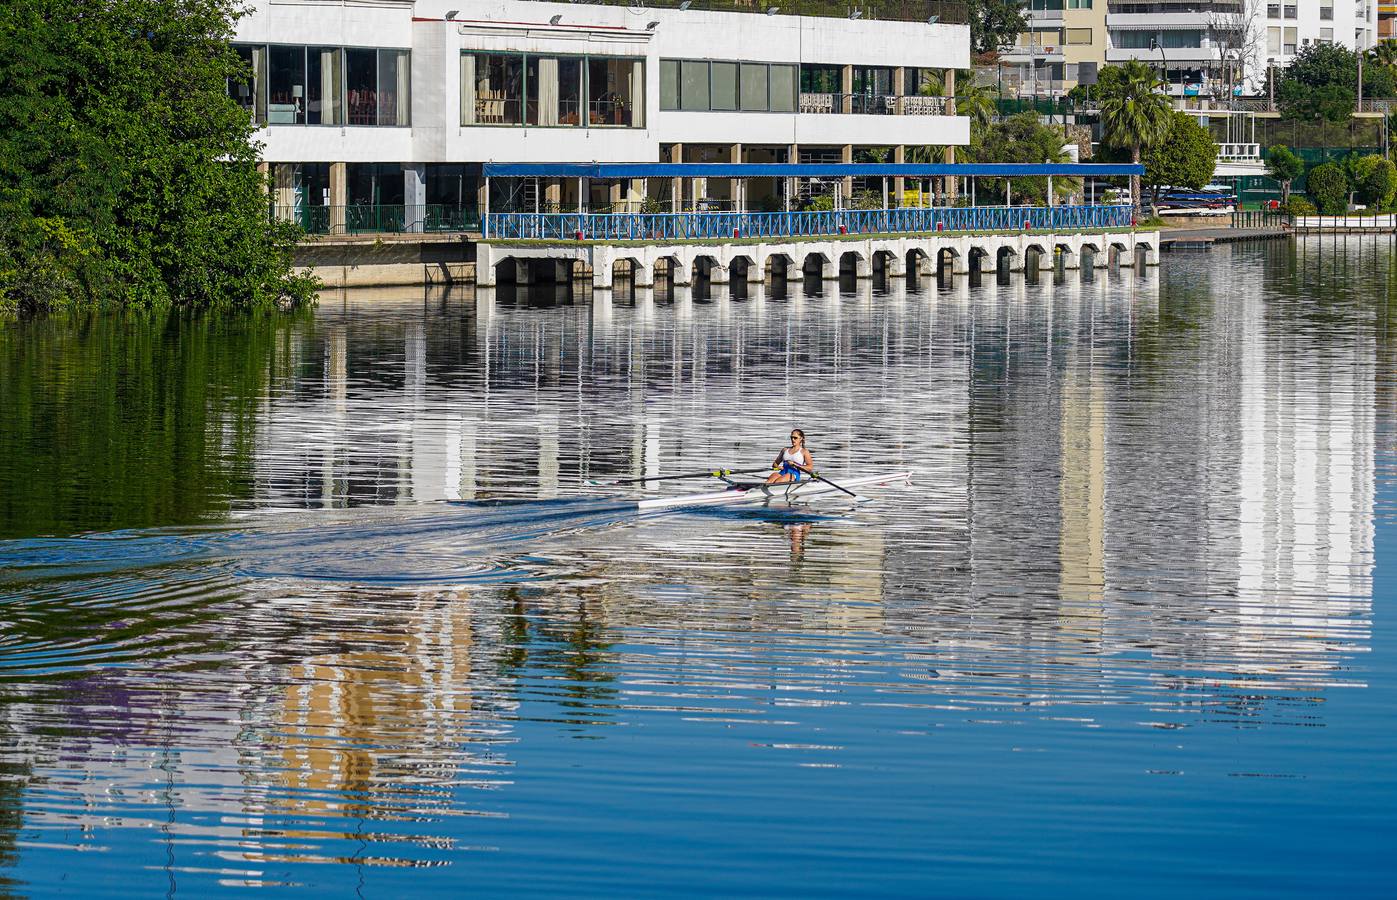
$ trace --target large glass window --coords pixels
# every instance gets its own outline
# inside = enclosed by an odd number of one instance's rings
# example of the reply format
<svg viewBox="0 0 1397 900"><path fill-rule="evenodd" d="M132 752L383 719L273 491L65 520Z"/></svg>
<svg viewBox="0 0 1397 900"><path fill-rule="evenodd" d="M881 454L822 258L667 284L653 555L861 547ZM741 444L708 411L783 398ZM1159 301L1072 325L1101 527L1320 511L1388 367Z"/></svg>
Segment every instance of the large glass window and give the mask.
<svg viewBox="0 0 1397 900"><path fill-rule="evenodd" d="M306 101L306 120L308 124L343 125L340 89L342 78L342 53L339 48L327 47L309 47L306 52L307 68Z"/></svg>
<svg viewBox="0 0 1397 900"><path fill-rule="evenodd" d="M664 59L659 62L660 88L660 109L665 110L679 110L680 94L680 64L679 60Z"/></svg>
<svg viewBox="0 0 1397 900"><path fill-rule="evenodd" d="M697 111L710 109L709 76L709 64L704 61L683 60L680 64L681 69L680 90L680 109Z"/></svg>
<svg viewBox="0 0 1397 900"><path fill-rule="evenodd" d="M265 124L266 120L266 111L265 92L267 64L266 60L267 50L266 46L234 45L234 50L242 62L246 71L245 78L230 78L228 82L228 93L256 122Z"/></svg>
<svg viewBox="0 0 1397 900"><path fill-rule="evenodd" d="M589 57L587 61L587 89L589 116L589 124L593 126L643 127L643 61L626 58Z"/></svg>
<svg viewBox="0 0 1397 900"><path fill-rule="evenodd" d="M711 84L710 99L711 103L710 110L733 111L738 109L738 63L714 61L710 63L710 74Z"/></svg>
<svg viewBox="0 0 1397 900"><path fill-rule="evenodd" d="M605 125L643 127L643 61L622 58L537 56L532 54L464 53L461 59L461 124L562 126Z"/></svg>
<svg viewBox="0 0 1397 900"><path fill-rule="evenodd" d="M473 54L474 66L473 114L466 124L522 124L524 120L524 57L519 54Z"/></svg>
<svg viewBox="0 0 1397 900"><path fill-rule="evenodd" d="M800 70L800 89L802 93L842 93L842 76L841 67L832 65L801 65Z"/></svg>
<svg viewBox="0 0 1397 900"><path fill-rule="evenodd" d="M743 63L741 67L741 109L745 111L765 111L769 108L768 91L768 67L764 64Z"/></svg>
<svg viewBox="0 0 1397 900"><path fill-rule="evenodd" d="M794 112L796 108L797 71L795 65L771 65L769 74L770 94L770 109L774 112Z"/></svg>
<svg viewBox="0 0 1397 900"><path fill-rule="evenodd" d="M346 120L348 125L408 125L410 104L409 87L409 53L404 50L384 50L349 48L344 51Z"/></svg>
<svg viewBox="0 0 1397 900"><path fill-rule="evenodd" d="M305 85L306 81L305 62L305 48L301 46L270 46L269 51L267 124L272 125L305 124Z"/></svg>

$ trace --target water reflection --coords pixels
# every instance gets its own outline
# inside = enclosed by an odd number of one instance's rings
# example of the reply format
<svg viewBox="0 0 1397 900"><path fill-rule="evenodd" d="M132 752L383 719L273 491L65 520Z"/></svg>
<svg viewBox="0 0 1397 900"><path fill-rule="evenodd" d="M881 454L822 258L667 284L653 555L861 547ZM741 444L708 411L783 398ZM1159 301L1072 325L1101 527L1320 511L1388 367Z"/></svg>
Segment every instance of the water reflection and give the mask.
<svg viewBox="0 0 1397 900"><path fill-rule="evenodd" d="M1294 751L1285 725L1329 725L1337 693L1371 683L1360 663L1371 638L1378 434L1393 412L1385 307L1350 278L1352 262L1304 244L1170 261L1162 271L1061 270L1036 277L626 286L607 302L574 285L323 304L314 316L233 333L227 365L85 377L97 408L119 393L173 378L162 405L192 424L169 430L201 475L233 485L197 494L190 515L106 516L140 485L90 483L94 513L31 497L9 509L0 573L0 866L23 891L54 891L74 849L104 849L75 877L90 894L113 882L135 891L243 885L414 893L425 883L495 889L526 868L541 892L574 879L585 894L609 889L567 849L621 867L632 827L677 855L710 811L699 795L760 790L763 819L730 818L706 863L768 893L803 880L766 881L739 862L752 842L785 849L790 822L829 795L864 797L875 825L825 820L845 848L890 860L879 879L917 872L918 832L935 818L969 834L988 821L1012 832L1018 808L990 787L959 803L955 772L1000 747L999 726L1016 726L1013 747L1073 755L1073 766L1033 772L1060 805L1081 799L1077 766L1100 770L1102 795L1138 797L1138 771L1208 770L1231 728L1257 730L1267 773L1305 777L1317 760ZM767 459L793 423L805 429L826 471L912 470L912 487L880 492L874 504L635 513L589 479L650 476ZM81 403L34 352L75 338L14 329L4 338L11 393L31 405ZM58 541L37 537L112 524L209 524ZM64 436L11 412L13 452ZM1190 730L1188 766L1160 756L1158 729ZM890 795L926 784L941 798L910 809ZM972 853L973 838L946 835L948 854ZM652 481L650 492L686 492L694 484Z"/></svg>

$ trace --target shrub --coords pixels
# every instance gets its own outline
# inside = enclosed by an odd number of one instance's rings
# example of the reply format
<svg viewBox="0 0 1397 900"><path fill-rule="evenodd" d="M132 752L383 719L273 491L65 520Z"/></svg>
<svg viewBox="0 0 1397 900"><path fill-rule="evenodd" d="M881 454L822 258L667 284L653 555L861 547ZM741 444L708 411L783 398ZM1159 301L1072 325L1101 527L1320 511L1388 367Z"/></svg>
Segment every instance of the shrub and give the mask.
<svg viewBox="0 0 1397 900"><path fill-rule="evenodd" d="M1353 166L1353 180L1358 200L1372 209L1380 209L1390 207L1397 192L1397 165L1379 155L1369 155L1356 160Z"/></svg>
<svg viewBox="0 0 1397 900"><path fill-rule="evenodd" d="M1308 174L1306 191L1316 204L1321 212L1328 214L1341 214L1346 211L1346 202L1348 190L1348 180L1341 168L1333 163L1325 163L1312 168Z"/></svg>
<svg viewBox="0 0 1397 900"><path fill-rule="evenodd" d="M1304 197L1292 195L1282 209L1284 213L1290 216L1308 216L1315 215L1317 211L1316 206Z"/></svg>
<svg viewBox="0 0 1397 900"><path fill-rule="evenodd" d="M827 194L811 197L803 206L804 211L830 211L834 209L834 199L832 195Z"/></svg>

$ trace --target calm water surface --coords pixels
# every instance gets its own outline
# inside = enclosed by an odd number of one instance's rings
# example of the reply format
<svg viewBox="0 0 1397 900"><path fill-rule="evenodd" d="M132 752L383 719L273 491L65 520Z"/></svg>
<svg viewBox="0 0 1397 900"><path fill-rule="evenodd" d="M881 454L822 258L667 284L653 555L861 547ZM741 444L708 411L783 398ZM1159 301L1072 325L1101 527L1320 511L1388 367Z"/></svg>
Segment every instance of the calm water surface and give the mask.
<svg viewBox="0 0 1397 900"><path fill-rule="evenodd" d="M957 283L618 295L615 305L551 296L401 296L363 303L328 297L312 315L213 321L130 318L0 325L0 895L409 895L1096 896L1390 896L1397 836L1397 647L1390 621L1396 546L1394 450L1397 270L1386 244L1314 242L1168 257L1160 270ZM586 481L766 463L796 424L827 472L910 469L909 487L875 491L875 502L637 514L627 491Z"/></svg>

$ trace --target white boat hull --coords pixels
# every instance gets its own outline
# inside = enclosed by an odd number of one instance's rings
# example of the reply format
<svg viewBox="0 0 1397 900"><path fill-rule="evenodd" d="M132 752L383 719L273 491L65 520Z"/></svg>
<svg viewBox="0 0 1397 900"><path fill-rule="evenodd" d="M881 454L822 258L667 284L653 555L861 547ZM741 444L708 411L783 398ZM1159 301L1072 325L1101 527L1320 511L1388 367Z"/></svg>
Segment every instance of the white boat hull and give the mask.
<svg viewBox="0 0 1397 900"><path fill-rule="evenodd" d="M818 480L803 480L799 482L772 485L760 484L733 486L721 491L640 500L636 503L640 510L701 506L752 503L799 503L818 497L826 497L831 494L848 496L826 482ZM841 486L849 489L904 484L910 479L910 473L905 471L886 474L848 477L836 479Z"/></svg>

